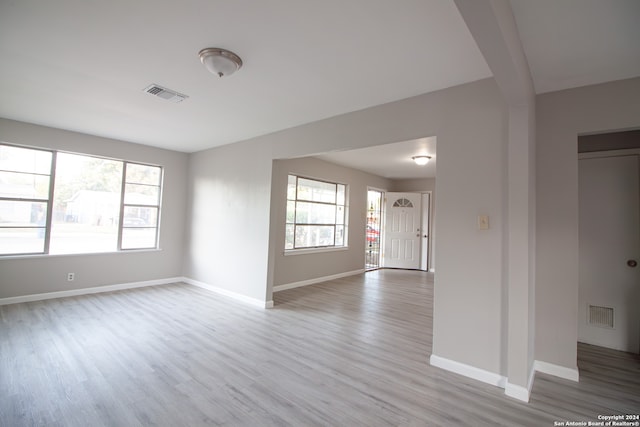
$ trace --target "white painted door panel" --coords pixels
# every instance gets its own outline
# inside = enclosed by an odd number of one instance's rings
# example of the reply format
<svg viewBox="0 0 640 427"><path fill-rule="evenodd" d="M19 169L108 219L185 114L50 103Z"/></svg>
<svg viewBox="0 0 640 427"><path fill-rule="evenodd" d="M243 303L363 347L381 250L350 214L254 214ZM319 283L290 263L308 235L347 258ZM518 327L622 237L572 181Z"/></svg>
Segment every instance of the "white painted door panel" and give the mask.
<svg viewBox="0 0 640 427"><path fill-rule="evenodd" d="M422 212L421 207L421 195L416 193L399 193L391 192L386 194L386 213L385 246L383 262L384 266L390 268L420 269L420 225Z"/></svg>
<svg viewBox="0 0 640 427"><path fill-rule="evenodd" d="M578 337L579 341L610 348L637 353L640 349L640 267L629 267L628 260L640 261L640 209L639 196L640 192L638 156L611 157L580 159L579 164L579 319ZM604 326L602 321L594 323L596 311L590 310L590 306L605 307L601 312L609 314L613 308L613 327Z"/></svg>

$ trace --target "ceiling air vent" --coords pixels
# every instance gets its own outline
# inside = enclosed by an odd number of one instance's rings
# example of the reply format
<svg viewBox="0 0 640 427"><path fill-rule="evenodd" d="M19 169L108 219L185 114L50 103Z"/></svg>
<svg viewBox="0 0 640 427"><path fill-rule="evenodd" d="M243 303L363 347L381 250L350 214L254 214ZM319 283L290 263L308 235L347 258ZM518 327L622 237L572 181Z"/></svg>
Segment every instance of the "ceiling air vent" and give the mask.
<svg viewBox="0 0 640 427"><path fill-rule="evenodd" d="M188 96L155 84L153 84L143 89L143 91L169 101L176 103L185 100Z"/></svg>

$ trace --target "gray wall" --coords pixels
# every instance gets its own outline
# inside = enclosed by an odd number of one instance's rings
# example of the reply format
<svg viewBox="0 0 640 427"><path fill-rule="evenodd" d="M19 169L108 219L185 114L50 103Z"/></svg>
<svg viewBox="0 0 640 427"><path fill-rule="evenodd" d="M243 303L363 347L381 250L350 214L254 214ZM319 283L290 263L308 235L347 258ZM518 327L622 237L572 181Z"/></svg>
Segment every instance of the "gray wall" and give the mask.
<svg viewBox="0 0 640 427"><path fill-rule="evenodd" d="M494 80L487 79L331 118L242 142L187 155L121 142L29 125L3 121L2 139L17 143L35 145L164 164L167 171L163 213L162 251L130 254L89 255L1 261L3 283L12 282L12 295L68 289L68 281L50 278L74 270L78 278L73 286L82 287L146 280L181 275L263 302L271 300L273 283L301 279L308 276L282 277L277 258L282 250L282 217L271 213L273 160L308 156L329 151L359 148L431 136L438 136L438 166L436 218L438 267L435 278L434 332L433 351L438 356L504 375L506 312L504 297L503 257L506 167L506 109ZM476 219L479 214L489 215L492 227L486 231L476 230ZM187 216L184 249L181 238L185 210Z"/></svg>
<svg viewBox="0 0 640 427"><path fill-rule="evenodd" d="M266 284L268 275L270 202L272 157L270 143L242 142L191 154L189 160L188 209L189 227L187 231L184 259L184 272L186 277L263 302L267 300Z"/></svg>
<svg viewBox="0 0 640 427"><path fill-rule="evenodd" d="M640 127L640 78L636 78L539 95L537 99L537 189L536 308L536 345L535 349L536 359L571 369L576 369L578 318L578 166L577 143L579 134L607 132Z"/></svg>
<svg viewBox="0 0 640 427"><path fill-rule="evenodd" d="M275 242L276 250L274 262L274 286L286 284L364 269L367 186L385 189L390 185L389 180L353 169L344 167L313 158L300 158L287 160L275 160L273 164L271 215L274 226L272 238ZM348 184L349 189L348 212L348 250L290 255L284 256L287 175L291 174Z"/></svg>
<svg viewBox="0 0 640 427"><path fill-rule="evenodd" d="M438 134L438 168L436 184L437 200L435 226L439 235L435 249L437 268L435 274L433 355L445 358L501 375L506 375L506 342L503 332L507 327L508 307L503 303L505 298L503 272L505 260L503 256L506 202L506 178L507 112L498 91L462 99L456 110L450 110L445 124ZM490 230L477 230L477 215L489 215Z"/></svg>
<svg viewBox="0 0 640 427"><path fill-rule="evenodd" d="M239 143L189 155L129 143L0 119L0 139L6 142L155 163L165 166L165 181L160 251L84 255L40 256L0 259L0 298L165 278L182 275L263 301L270 301L273 283L295 279L284 277L275 259L282 250L282 217L271 212L272 186L273 160L306 156L334 150L359 148L430 136L438 136L438 166L436 218L438 267L435 278L433 354L493 372L505 375L507 311L519 309L507 303L505 252L507 199L506 109L494 81L488 79L328 119ZM577 136L583 134L640 128L640 78L539 95L536 99L536 176L536 224L535 359L571 369L576 369L578 290L578 201ZM490 231L476 230L476 216L482 214L490 215ZM76 282L67 282L65 276L68 271L76 272Z"/></svg>
<svg viewBox="0 0 640 427"><path fill-rule="evenodd" d="M276 275L276 258L282 250L281 218L272 218L270 209L273 160L308 156L330 151L359 148L438 135L438 166L436 220L438 269L435 276L434 351L437 355L496 373L503 373L505 313L503 302L502 258L506 136L506 109L494 80L487 79L323 120L228 146L191 154L190 159L189 199L191 226L188 232L185 275L197 280L264 301L270 300ZM492 229L480 232L475 228L478 214L490 215Z"/></svg>
<svg viewBox="0 0 640 427"><path fill-rule="evenodd" d="M177 277L182 275L182 258L185 223L187 154L114 140L9 120L0 119L0 140L5 142L115 158L156 164L164 166L164 182L160 231L160 250L80 255L26 256L15 258L0 258L0 298L78 289L107 285L120 284ZM75 272L75 281L68 282L65 275L69 272Z"/></svg>

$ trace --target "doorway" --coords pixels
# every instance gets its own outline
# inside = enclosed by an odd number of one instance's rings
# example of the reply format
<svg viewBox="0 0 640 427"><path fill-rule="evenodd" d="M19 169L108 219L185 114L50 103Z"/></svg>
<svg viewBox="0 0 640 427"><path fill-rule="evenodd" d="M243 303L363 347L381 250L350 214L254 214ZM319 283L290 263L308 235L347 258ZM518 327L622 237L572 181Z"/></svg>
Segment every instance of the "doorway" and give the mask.
<svg viewBox="0 0 640 427"><path fill-rule="evenodd" d="M386 196L385 214L386 219L384 237L384 267L406 269L421 269L422 213L422 197L420 193L390 192Z"/></svg>
<svg viewBox="0 0 640 427"><path fill-rule="evenodd" d="M640 154L625 150L581 154L579 158L579 305L578 340L590 344L635 353L640 352L640 313L637 308L640 304L640 268L636 266L640 257Z"/></svg>
<svg viewBox="0 0 640 427"><path fill-rule="evenodd" d="M372 270L380 268L381 249L382 211L384 194L381 190L368 189L367 198L367 211L366 234L365 259L365 270Z"/></svg>

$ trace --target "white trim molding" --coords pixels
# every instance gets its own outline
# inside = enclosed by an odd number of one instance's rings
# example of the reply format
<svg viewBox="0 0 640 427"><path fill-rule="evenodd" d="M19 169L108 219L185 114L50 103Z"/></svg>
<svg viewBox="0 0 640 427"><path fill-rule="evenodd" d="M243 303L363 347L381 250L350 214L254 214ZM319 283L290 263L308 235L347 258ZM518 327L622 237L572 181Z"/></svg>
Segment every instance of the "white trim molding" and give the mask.
<svg viewBox="0 0 640 427"><path fill-rule="evenodd" d="M460 375L492 385L505 389L505 394L510 397L517 399L528 403L535 376L535 362L531 369L527 383L527 387L509 383L507 377L488 371L469 365L448 359L432 354L430 357L430 365L453 372Z"/></svg>
<svg viewBox="0 0 640 427"><path fill-rule="evenodd" d="M579 372L578 368L569 368L542 361L535 360L534 367L535 371L551 375L572 381L579 382Z"/></svg>
<svg viewBox="0 0 640 427"><path fill-rule="evenodd" d="M109 292L151 286L163 285L182 282L182 277L169 278L121 284L97 286L94 287L44 293L4 298L0 298L0 305L4 305L53 299L99 293Z"/></svg>
<svg viewBox="0 0 640 427"><path fill-rule="evenodd" d="M530 390L522 386L512 384L507 381L505 388L505 394L510 397L525 402L529 402Z"/></svg>
<svg viewBox="0 0 640 427"><path fill-rule="evenodd" d="M363 274L366 270L364 269L357 270L326 276L311 279L279 285L273 287L273 292L276 292L319 283L337 279L354 275Z"/></svg>
<svg viewBox="0 0 640 427"><path fill-rule="evenodd" d="M505 388L505 393L506 395L524 402L529 402L531 392L535 376L535 361L531 368L528 379L527 388L519 385L512 384L507 380Z"/></svg>
<svg viewBox="0 0 640 427"><path fill-rule="evenodd" d="M495 373L448 359L432 354L430 357L430 365L438 367L476 380L502 388L505 388L507 381L506 377Z"/></svg>
<svg viewBox="0 0 640 427"><path fill-rule="evenodd" d="M198 281L185 277L183 277L181 281L190 285L202 288L224 296L229 297L242 302L255 306L262 308L273 308L273 300L267 301L251 297L232 291L202 282Z"/></svg>
<svg viewBox="0 0 640 427"><path fill-rule="evenodd" d="M344 251L349 250L349 246L332 246L330 247L311 248L289 249L284 251L283 254L285 256L290 256L310 254L319 253L329 252Z"/></svg>

